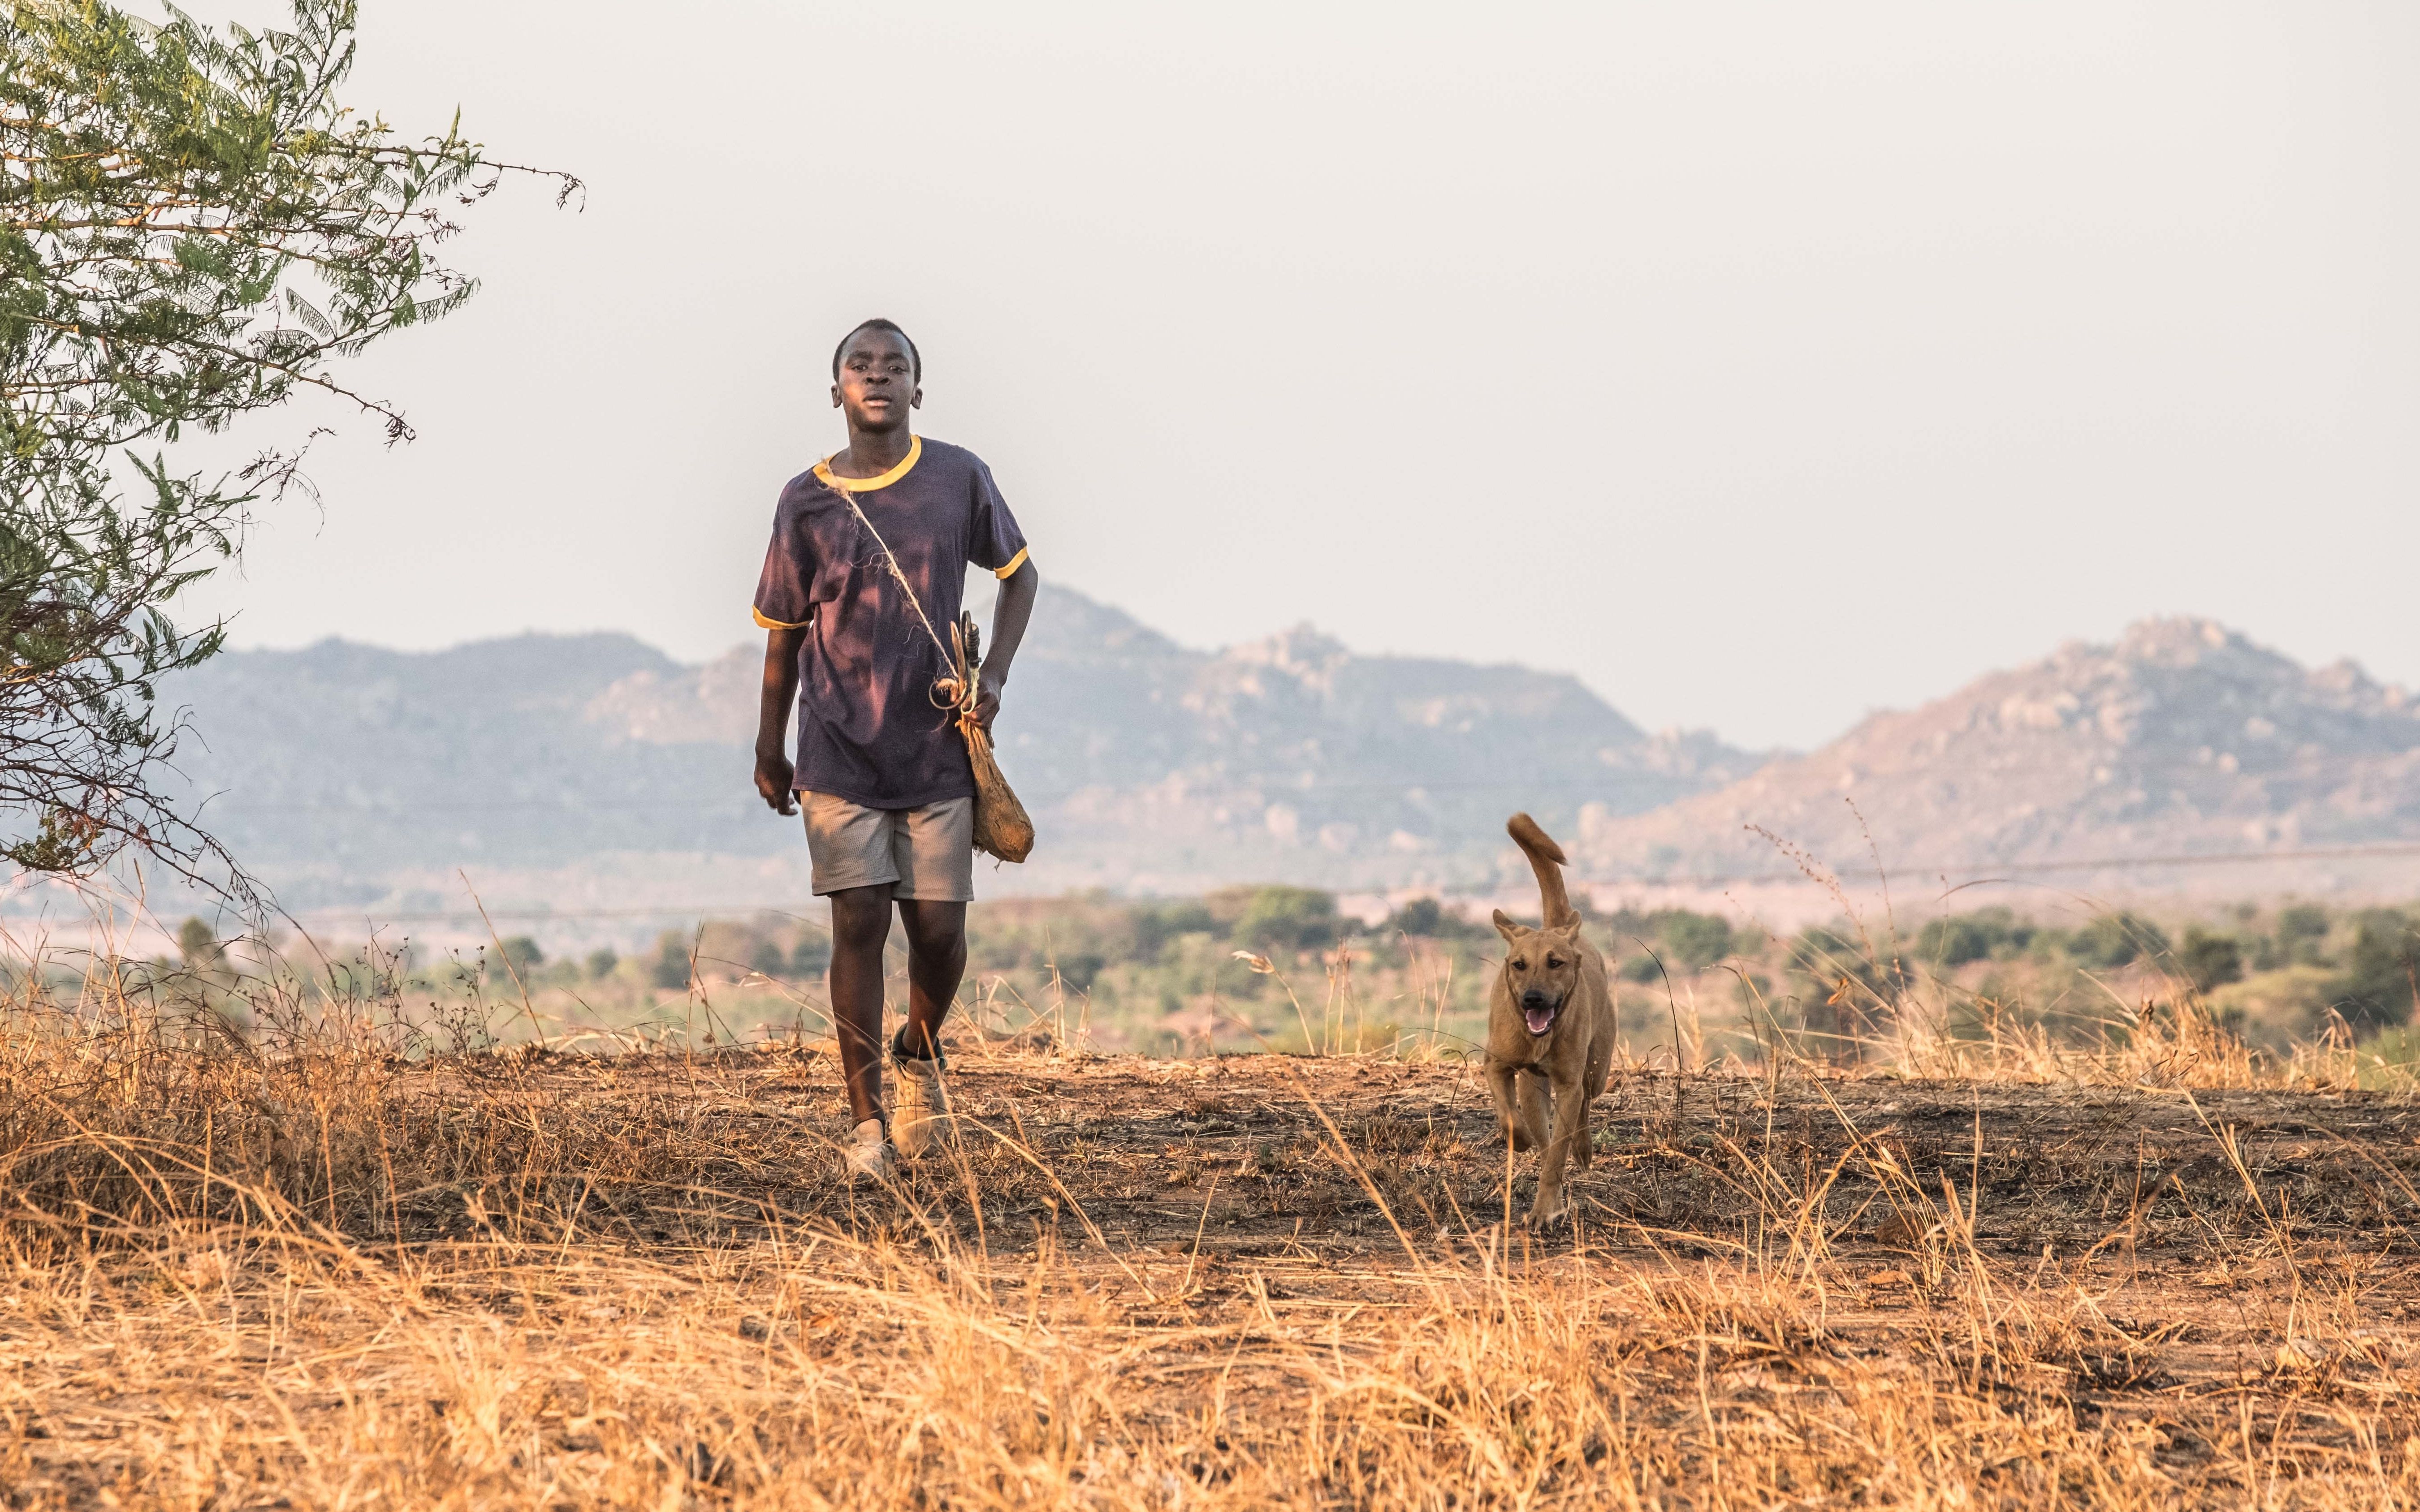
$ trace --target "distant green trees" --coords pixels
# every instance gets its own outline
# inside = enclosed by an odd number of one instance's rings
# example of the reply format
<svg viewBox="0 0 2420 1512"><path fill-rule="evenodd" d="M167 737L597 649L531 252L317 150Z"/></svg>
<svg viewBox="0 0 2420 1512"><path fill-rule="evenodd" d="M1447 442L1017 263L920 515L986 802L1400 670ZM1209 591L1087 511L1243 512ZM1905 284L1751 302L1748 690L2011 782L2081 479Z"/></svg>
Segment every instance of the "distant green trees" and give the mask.
<svg viewBox="0 0 2420 1512"><path fill-rule="evenodd" d="M1343 931L1333 894L1316 889L1281 886L1264 886L1252 890L1233 931L1233 939L1246 949L1319 949L1332 947Z"/></svg>
<svg viewBox="0 0 2420 1512"><path fill-rule="evenodd" d="M684 931L673 930L659 935L658 948L649 974L651 984L660 990L685 991L691 982L692 945L691 936Z"/></svg>
<svg viewBox="0 0 2420 1512"><path fill-rule="evenodd" d="M2009 908L1996 907L1930 919L1919 929L1913 950L1918 961L1952 968L1989 958L2007 950L2021 950L2030 944L2037 932L2030 923L2019 920Z"/></svg>
<svg viewBox="0 0 2420 1512"><path fill-rule="evenodd" d="M1145 958L1157 958L1170 943L1193 934L1214 934L1221 928L1215 914L1203 902L1188 900L1170 903L1146 903L1134 905L1129 912L1137 953Z"/></svg>
<svg viewBox="0 0 2420 1512"><path fill-rule="evenodd" d="M1435 896L1423 896L1411 899L1395 908L1375 931L1382 937L1406 936L1416 939L1443 940L1475 940L1495 937L1495 930L1485 919L1469 918L1447 908Z"/></svg>
<svg viewBox="0 0 2420 1512"><path fill-rule="evenodd" d="M1642 912L1616 911L1591 931L1621 978L1641 983L1657 980L1662 971L1683 972L1702 971L1728 958L1746 943L1721 916L1674 908Z"/></svg>
<svg viewBox="0 0 2420 1512"><path fill-rule="evenodd" d="M2098 916L2071 936L2066 943L2067 954L2080 964L2100 969L2116 969L2144 959L2159 959L2170 953L2170 940L2158 926L2133 914L2121 912Z"/></svg>
<svg viewBox="0 0 2420 1512"><path fill-rule="evenodd" d="M2318 964L2332 924L2328 910L2317 904L2298 904L2281 910L2275 922L2274 940L2284 963Z"/></svg>
<svg viewBox="0 0 2420 1512"><path fill-rule="evenodd" d="M2242 979L2244 956L2242 945L2236 937L2194 926L2186 929L2177 949L2177 964L2196 990L2205 994Z"/></svg>
<svg viewBox="0 0 2420 1512"><path fill-rule="evenodd" d="M2356 1030L2412 1021L2420 1003L2420 964L2415 964L2415 946L2420 944L2409 918L2392 909L2368 909L2354 916L2335 990L2337 1010Z"/></svg>
<svg viewBox="0 0 2420 1512"><path fill-rule="evenodd" d="M546 956L533 936L522 934L504 939L499 946L500 954L514 973L526 981L537 967L545 964Z"/></svg>
<svg viewBox="0 0 2420 1512"><path fill-rule="evenodd" d="M2318 903L2293 903L2278 910L2266 930L2252 926L2255 910L2242 910L2242 928L2190 923L2173 942L2160 926L2137 914L2120 911L2101 915L2073 929L2047 928L2022 921L2001 907L1931 919L1916 934L1914 952L1922 964L1937 969L1954 969L1975 962L2029 955L2099 972L2146 964L2181 978L2199 993L2213 993L2261 973L2295 968L2319 976L2319 995L2358 1032L2412 1021L2420 995L2420 931L2405 910L2374 907L2338 913Z"/></svg>
<svg viewBox="0 0 2420 1512"><path fill-rule="evenodd" d="M224 961L224 946L210 926L198 917L189 917L179 928L178 938L179 959L188 971L204 972L218 969Z"/></svg>
<svg viewBox="0 0 2420 1512"><path fill-rule="evenodd" d="M298 456L267 455L229 475L179 474L156 449L317 389L358 405L398 440L411 433L399 410L349 389L341 364L393 332L449 315L475 286L435 255L456 227L447 215L492 188L496 170L458 131L409 140L339 98L354 54L353 0L293 0L289 30L212 30L171 8L156 26L99 0L0 0L0 643L10 671L0 682L0 855L29 872L87 872L130 847L243 895L240 869L151 785L178 733L153 703L157 680L218 652L224 626L177 625L172 601L232 555L248 505L298 481Z"/></svg>
<svg viewBox="0 0 2420 1512"><path fill-rule="evenodd" d="M1055 962L1061 981L1067 989L1078 992L1086 992L1091 990L1109 963L1107 957L1098 951L1078 950L1060 955Z"/></svg>
<svg viewBox="0 0 2420 1512"><path fill-rule="evenodd" d="M1732 931L1729 922L1717 916L1677 910L1668 917L1661 933L1670 946L1675 958L1690 971L1699 971L1709 967L1731 952Z"/></svg>
<svg viewBox="0 0 2420 1512"><path fill-rule="evenodd" d="M706 977L752 972L772 980L808 980L822 975L830 960L830 938L822 929L764 918L747 923L711 923L699 930L668 930L658 935L654 953L645 960L644 977L649 985L660 991L688 991L695 975Z"/></svg>

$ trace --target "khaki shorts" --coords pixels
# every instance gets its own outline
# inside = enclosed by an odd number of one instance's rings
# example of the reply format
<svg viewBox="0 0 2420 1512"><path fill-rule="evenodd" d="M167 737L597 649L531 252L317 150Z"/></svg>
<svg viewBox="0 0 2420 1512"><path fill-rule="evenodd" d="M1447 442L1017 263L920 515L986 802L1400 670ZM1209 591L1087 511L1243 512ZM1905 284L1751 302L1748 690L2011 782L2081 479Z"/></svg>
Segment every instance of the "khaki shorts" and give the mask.
<svg viewBox="0 0 2420 1512"><path fill-rule="evenodd" d="M910 810L875 810L831 795L801 791L798 795L812 859L812 889L817 897L862 887L890 886L893 899L962 903L973 900L973 798L947 799Z"/></svg>

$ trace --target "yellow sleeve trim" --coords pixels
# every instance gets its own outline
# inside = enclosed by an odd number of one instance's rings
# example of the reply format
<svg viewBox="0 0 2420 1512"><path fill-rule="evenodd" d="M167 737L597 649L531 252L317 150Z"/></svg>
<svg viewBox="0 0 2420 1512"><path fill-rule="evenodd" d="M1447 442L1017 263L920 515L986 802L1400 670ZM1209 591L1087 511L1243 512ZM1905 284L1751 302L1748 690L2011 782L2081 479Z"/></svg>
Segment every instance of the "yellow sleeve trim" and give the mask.
<svg viewBox="0 0 2420 1512"><path fill-rule="evenodd" d="M920 462L922 452L922 437L911 437L911 443L908 455L900 463L884 473L871 478L848 478L837 476L830 471L829 456L817 463L813 471L819 481L830 486L853 493L870 491L889 486L904 478Z"/></svg>
<svg viewBox="0 0 2420 1512"><path fill-rule="evenodd" d="M1030 548L1021 548L1008 563L995 570L996 579L1004 580L1015 575L1029 560Z"/></svg>
<svg viewBox="0 0 2420 1512"><path fill-rule="evenodd" d="M752 614L756 625L760 627L769 630L805 628L810 622L800 622L797 624L788 624L772 619L752 607Z"/></svg>

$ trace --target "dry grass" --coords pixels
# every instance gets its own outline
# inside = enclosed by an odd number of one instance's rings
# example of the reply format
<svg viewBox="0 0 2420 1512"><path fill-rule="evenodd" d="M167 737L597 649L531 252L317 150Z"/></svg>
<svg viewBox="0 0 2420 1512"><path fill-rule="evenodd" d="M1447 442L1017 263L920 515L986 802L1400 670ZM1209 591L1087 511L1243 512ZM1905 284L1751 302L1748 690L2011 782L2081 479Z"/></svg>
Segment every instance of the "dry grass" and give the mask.
<svg viewBox="0 0 2420 1512"><path fill-rule="evenodd" d="M1909 1041L1884 1073L1819 1077L1801 1063L1680 1076L1630 1071L1600 1104L1597 1165L1576 1180L1577 1230L1537 1242L1506 1226L1507 1165L1468 1068L1373 1057L1108 1060L962 1046L954 1078L970 1119L960 1150L884 1195L851 1196L832 1171L840 1112L830 1062L797 1047L589 1057L530 1051L405 1057L367 1006L304 1018L262 1004L255 1041L181 1030L91 984L72 1006L22 990L0 1029L0 1484L10 1506L344 1507L1001 1506L2395 1505L2420 1500L2411 1254L2420 1119L2403 1096L2355 1091L2319 1060L2286 1069L2250 1060L2189 1016L2100 1052Z"/></svg>

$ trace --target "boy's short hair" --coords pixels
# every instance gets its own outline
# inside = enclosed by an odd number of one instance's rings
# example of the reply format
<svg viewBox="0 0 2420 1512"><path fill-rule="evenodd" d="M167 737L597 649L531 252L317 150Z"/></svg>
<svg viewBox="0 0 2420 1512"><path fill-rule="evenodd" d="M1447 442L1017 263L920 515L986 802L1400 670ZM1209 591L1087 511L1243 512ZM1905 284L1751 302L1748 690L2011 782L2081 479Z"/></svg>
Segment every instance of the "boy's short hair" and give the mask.
<svg viewBox="0 0 2420 1512"><path fill-rule="evenodd" d="M843 358L849 342L858 334L868 330L883 331L896 335L908 350L911 362L911 378L921 383L921 358L914 342L899 325L885 317L873 317L862 321L846 332L835 349L832 361L832 378L837 380Z"/></svg>

